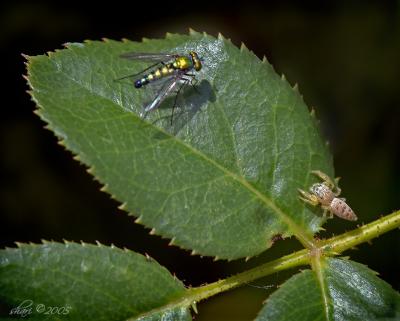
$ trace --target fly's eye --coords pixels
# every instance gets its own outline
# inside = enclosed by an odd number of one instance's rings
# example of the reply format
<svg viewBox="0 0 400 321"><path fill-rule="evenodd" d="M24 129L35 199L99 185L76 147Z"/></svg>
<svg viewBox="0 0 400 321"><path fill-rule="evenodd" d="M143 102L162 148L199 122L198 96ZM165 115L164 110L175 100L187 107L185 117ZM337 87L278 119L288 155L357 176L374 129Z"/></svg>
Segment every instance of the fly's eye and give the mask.
<svg viewBox="0 0 400 321"><path fill-rule="evenodd" d="M197 71L201 70L202 66L201 62L199 61L201 60L196 60L194 66L196 71Z"/></svg>
<svg viewBox="0 0 400 321"><path fill-rule="evenodd" d="M194 65L194 69L197 71L201 70L202 66L201 60L198 56L196 52L192 51L189 53L192 58L193 63Z"/></svg>

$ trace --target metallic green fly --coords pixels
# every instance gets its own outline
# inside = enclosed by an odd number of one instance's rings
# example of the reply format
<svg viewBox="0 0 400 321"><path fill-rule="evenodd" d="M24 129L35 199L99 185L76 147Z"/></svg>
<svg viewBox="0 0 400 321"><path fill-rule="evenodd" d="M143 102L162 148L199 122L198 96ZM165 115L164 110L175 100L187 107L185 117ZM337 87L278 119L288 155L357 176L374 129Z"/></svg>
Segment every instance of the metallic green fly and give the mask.
<svg viewBox="0 0 400 321"><path fill-rule="evenodd" d="M177 98L183 87L189 83L193 85L196 81L194 73L202 70L202 61L196 52L190 51L187 55L160 53L139 53L133 52L122 54L120 57L131 60L153 62L155 63L138 73L120 78L119 80L129 78L133 79L135 89L145 88L152 84L156 83L161 85L153 100L144 106L144 111L139 115L144 119L148 113L158 108L165 99L175 92L176 94L173 110L175 107ZM173 112L172 112L171 122L172 122Z"/></svg>

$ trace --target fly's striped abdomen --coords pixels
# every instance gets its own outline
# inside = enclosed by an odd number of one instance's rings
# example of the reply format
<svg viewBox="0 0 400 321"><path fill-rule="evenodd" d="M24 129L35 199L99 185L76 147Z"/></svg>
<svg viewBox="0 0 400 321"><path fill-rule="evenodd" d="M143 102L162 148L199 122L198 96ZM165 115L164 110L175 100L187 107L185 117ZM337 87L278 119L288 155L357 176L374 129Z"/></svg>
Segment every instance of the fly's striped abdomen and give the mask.
<svg viewBox="0 0 400 321"><path fill-rule="evenodd" d="M177 97L182 88L189 83L193 85L195 78L195 73L202 69L202 60L195 51L190 51L186 54L158 53L149 53L129 52L121 55L122 58L145 61L155 63L138 73L119 78L118 80L129 78L133 80L134 88L141 88L151 83L156 83L158 79L160 84L158 92L153 100L144 107L144 112L139 114L143 118L151 111L157 109L162 102L175 91ZM172 110L174 110L177 99L175 98L175 102ZM172 115L171 117L171 125L172 123Z"/></svg>
<svg viewBox="0 0 400 321"><path fill-rule="evenodd" d="M355 215L353 211L346 203L346 202L339 198L334 198L331 203L330 206L332 212L339 217L348 220L353 221L357 220L357 216Z"/></svg>
<svg viewBox="0 0 400 321"><path fill-rule="evenodd" d="M135 81L134 84L135 88L140 88L146 85L151 82L155 81L164 77L172 75L177 69L174 65L173 63L168 63L161 67L154 70L148 74L143 76L142 78Z"/></svg>

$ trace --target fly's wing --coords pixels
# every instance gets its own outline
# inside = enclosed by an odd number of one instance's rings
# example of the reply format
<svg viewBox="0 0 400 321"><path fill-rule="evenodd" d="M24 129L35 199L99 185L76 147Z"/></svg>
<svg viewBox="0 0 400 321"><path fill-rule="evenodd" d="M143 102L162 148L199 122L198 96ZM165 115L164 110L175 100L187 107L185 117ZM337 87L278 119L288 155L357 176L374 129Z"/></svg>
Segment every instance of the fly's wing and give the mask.
<svg viewBox="0 0 400 321"><path fill-rule="evenodd" d="M179 83L182 77L182 73L177 73L177 74L165 81L163 85L158 93L152 102L145 107L144 112L146 114L151 111L155 109L172 93Z"/></svg>
<svg viewBox="0 0 400 321"><path fill-rule="evenodd" d="M158 62L154 64L137 73L128 75L126 76L121 77L115 80L117 80L117 81L129 78L138 78L144 75L151 69L158 67L162 65L161 62Z"/></svg>
<svg viewBox="0 0 400 321"><path fill-rule="evenodd" d="M164 62L173 59L174 59L179 56L175 54L163 53L143 53L133 52L129 52L127 53L121 54L120 57L123 58L131 60L138 60L150 62Z"/></svg>
<svg viewBox="0 0 400 321"><path fill-rule="evenodd" d="M133 60L152 62L155 63L143 70L138 73L125 76L122 77L115 80L121 80L129 78L137 78L140 76L144 75L149 70L160 66L165 62L174 59L180 55L164 53L147 53L127 52L129 53L121 54L120 57L123 58Z"/></svg>

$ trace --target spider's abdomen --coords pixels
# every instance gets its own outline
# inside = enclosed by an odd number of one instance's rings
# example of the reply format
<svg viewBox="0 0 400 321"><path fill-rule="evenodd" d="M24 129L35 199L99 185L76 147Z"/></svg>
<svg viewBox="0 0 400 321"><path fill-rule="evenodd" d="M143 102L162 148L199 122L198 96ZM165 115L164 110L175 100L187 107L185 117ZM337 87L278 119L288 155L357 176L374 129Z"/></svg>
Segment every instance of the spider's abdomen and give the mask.
<svg viewBox="0 0 400 321"><path fill-rule="evenodd" d="M330 206L332 213L341 218L348 220L353 221L357 220L357 217L353 211L345 201L339 198L334 198L331 203Z"/></svg>

